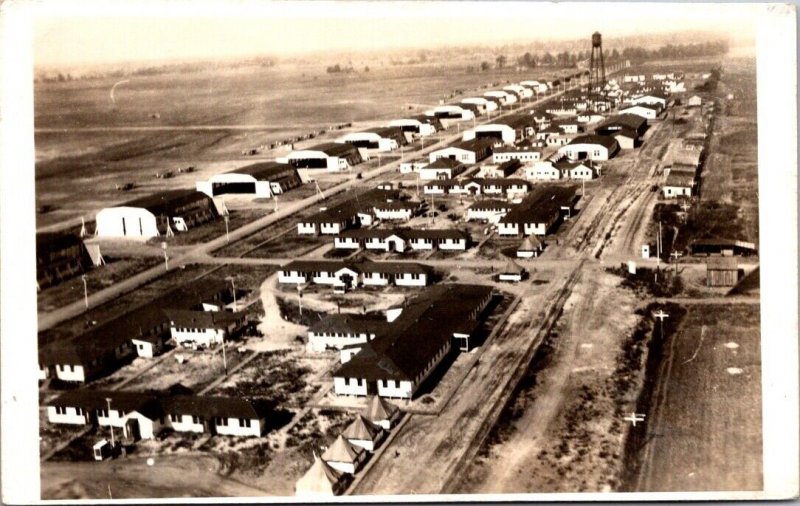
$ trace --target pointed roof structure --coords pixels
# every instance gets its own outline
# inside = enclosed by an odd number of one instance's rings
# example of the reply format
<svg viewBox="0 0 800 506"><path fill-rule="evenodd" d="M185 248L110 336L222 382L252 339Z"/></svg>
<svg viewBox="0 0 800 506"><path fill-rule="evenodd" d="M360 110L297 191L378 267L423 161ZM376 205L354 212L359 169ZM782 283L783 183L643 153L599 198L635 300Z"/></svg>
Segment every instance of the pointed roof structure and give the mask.
<svg viewBox="0 0 800 506"><path fill-rule="evenodd" d="M351 444L341 433L335 441L323 454L321 458L327 462L331 461L336 462L356 463L359 455L366 450Z"/></svg>
<svg viewBox="0 0 800 506"><path fill-rule="evenodd" d="M373 395L368 399L366 407L362 410L361 414L368 420L372 422L380 420L390 420L398 410L396 406L378 396Z"/></svg>
<svg viewBox="0 0 800 506"><path fill-rule="evenodd" d="M340 434L349 440L375 441L380 434L381 428L377 426L367 419L360 413L351 424Z"/></svg>
<svg viewBox="0 0 800 506"><path fill-rule="evenodd" d="M521 274L525 269L519 265L515 262L513 260L509 259L506 263L502 271L501 272L505 274L511 273L516 274Z"/></svg>
<svg viewBox="0 0 800 506"><path fill-rule="evenodd" d="M314 454L314 463L300 479L296 482L295 489L296 495L338 495L341 487L343 473L334 469Z"/></svg>
<svg viewBox="0 0 800 506"><path fill-rule="evenodd" d="M534 251L538 250L542 248L542 244L540 240L536 237L531 235L525 238L518 249L520 251Z"/></svg>

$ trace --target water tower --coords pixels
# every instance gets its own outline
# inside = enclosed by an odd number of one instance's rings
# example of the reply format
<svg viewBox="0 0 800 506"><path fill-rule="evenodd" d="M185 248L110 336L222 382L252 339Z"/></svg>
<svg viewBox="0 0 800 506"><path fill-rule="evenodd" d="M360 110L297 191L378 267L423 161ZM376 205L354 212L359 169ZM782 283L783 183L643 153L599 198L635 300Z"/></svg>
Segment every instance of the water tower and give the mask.
<svg viewBox="0 0 800 506"><path fill-rule="evenodd" d="M602 37L599 32L595 32L592 36L592 47L590 61L590 84L589 88L591 92L597 89L602 89L606 84L604 60L602 45Z"/></svg>

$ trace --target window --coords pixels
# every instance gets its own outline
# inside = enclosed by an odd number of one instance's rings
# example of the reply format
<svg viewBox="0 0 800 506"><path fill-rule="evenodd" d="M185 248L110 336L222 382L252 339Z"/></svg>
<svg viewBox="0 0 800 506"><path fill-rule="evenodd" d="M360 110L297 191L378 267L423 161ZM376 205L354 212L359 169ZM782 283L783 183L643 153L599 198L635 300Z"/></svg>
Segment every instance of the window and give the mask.
<svg viewBox="0 0 800 506"><path fill-rule="evenodd" d="M97 416L100 417L106 418L109 416L108 411L106 408L102 408L97 410Z"/></svg>
<svg viewBox="0 0 800 506"><path fill-rule="evenodd" d="M215 420L217 425L222 426L228 426L228 419L224 417L216 417Z"/></svg>
<svg viewBox="0 0 800 506"><path fill-rule="evenodd" d="M170 421L176 423L180 421L180 415L176 414L170 414Z"/></svg>
<svg viewBox="0 0 800 506"><path fill-rule="evenodd" d="M84 409L79 407L75 409L76 414L80 416L84 415Z"/></svg>
<svg viewBox="0 0 800 506"><path fill-rule="evenodd" d="M240 417L239 422L240 427L244 427L249 428L251 427L251 419L241 418Z"/></svg>
<svg viewBox="0 0 800 506"><path fill-rule="evenodd" d="M200 416L194 415L192 417L192 423L195 424L200 424L202 423L202 419Z"/></svg>
<svg viewBox="0 0 800 506"><path fill-rule="evenodd" d="M57 414L61 415L66 414L66 407L62 406L56 406L55 408L56 414Z"/></svg>

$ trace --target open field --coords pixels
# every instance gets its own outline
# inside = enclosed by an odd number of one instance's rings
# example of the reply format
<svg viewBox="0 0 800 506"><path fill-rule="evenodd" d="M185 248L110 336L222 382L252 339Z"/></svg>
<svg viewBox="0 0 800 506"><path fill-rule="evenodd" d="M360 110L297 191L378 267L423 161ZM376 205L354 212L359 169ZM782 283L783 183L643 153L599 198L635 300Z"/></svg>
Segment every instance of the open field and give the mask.
<svg viewBox="0 0 800 506"><path fill-rule="evenodd" d="M664 347L661 373L652 393L654 404L648 417L646 445L642 451L643 469L636 489L642 491L759 490L763 487L761 461L761 373L759 311L758 305L737 305L707 306L691 306L679 330Z"/></svg>
<svg viewBox="0 0 800 506"><path fill-rule="evenodd" d="M109 91L118 78L58 83L36 83L35 101L37 205L52 205L54 211L36 216L40 226L84 215L89 220L97 209L165 188L191 188L197 178L282 154L285 148L252 157L242 157L241 152L293 136L315 133L346 122L367 122L360 126L381 124L390 119L421 112L461 90L466 94L490 83L522 80L530 76L511 69L482 73L455 66L373 67L370 72L344 75L326 74L322 65L216 70L134 77L115 91L115 105L109 100ZM154 172L193 165L197 171L167 180L154 179ZM135 182L139 188L129 194L115 191L115 183ZM332 140L342 132L333 131L307 143ZM170 131L146 129L165 126L188 127ZM201 130L189 129L197 124L212 127ZM537 75L554 73L558 70L538 71ZM253 130L236 130L244 124ZM88 196L84 188L94 188Z"/></svg>

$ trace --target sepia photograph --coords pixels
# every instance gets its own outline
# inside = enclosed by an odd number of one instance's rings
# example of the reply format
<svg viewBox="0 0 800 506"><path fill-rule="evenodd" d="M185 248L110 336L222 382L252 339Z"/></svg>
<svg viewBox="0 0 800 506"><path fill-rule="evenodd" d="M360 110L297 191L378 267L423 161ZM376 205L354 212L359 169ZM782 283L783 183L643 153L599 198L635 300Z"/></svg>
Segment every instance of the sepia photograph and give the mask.
<svg viewBox="0 0 800 506"><path fill-rule="evenodd" d="M263 501L622 500L789 498L797 495L797 172L795 6L773 4L269 1L235 4L211 3L16 4L20 22L12 27L13 3L4 15L3 55L15 30L24 49L3 75L4 104L3 169L3 492L5 502L221 498ZM17 262L5 253L16 240L28 245Z"/></svg>

